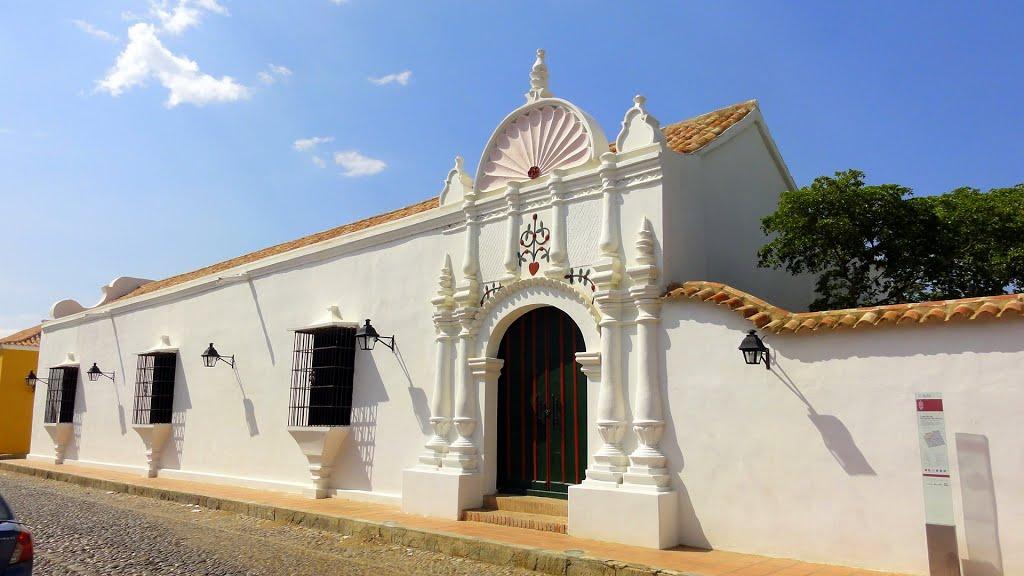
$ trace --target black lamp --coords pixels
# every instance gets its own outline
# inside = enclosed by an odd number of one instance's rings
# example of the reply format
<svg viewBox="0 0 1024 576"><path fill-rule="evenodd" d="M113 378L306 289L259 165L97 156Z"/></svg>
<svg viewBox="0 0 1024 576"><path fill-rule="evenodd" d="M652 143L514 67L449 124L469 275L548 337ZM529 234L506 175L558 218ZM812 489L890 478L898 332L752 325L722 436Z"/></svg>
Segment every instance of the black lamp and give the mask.
<svg viewBox="0 0 1024 576"><path fill-rule="evenodd" d="M766 369L770 369L770 359L769 350L757 334L755 330L749 330L748 334L744 337L738 349L743 353L746 364L751 365L757 365L763 357Z"/></svg>
<svg viewBox="0 0 1024 576"><path fill-rule="evenodd" d="M234 355L227 357L223 356L217 351L212 342L211 342L206 350L202 354L203 362L206 367L213 367L218 361L222 361L234 368Z"/></svg>
<svg viewBox="0 0 1024 576"><path fill-rule="evenodd" d="M48 379L38 378L33 370L31 370L25 378L25 384L30 388L34 389L38 381L43 381L44 383L48 383Z"/></svg>
<svg viewBox="0 0 1024 576"><path fill-rule="evenodd" d="M370 319L366 319L365 324L358 329L355 336L361 350L372 350L376 342L381 342L394 352L394 336L384 337L380 336L376 330L371 324Z"/></svg>
<svg viewBox="0 0 1024 576"><path fill-rule="evenodd" d="M115 372L107 373L102 372L98 367L96 363L94 362L91 368L87 372L88 379L91 381L97 381L100 376L103 376L112 380L114 380Z"/></svg>

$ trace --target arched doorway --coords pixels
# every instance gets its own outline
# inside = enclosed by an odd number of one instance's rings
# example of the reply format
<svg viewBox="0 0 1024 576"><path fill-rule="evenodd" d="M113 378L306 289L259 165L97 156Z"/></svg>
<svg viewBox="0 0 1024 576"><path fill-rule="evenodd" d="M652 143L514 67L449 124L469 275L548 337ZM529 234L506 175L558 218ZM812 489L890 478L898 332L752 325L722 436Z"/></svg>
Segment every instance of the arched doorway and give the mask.
<svg viewBox="0 0 1024 576"><path fill-rule="evenodd" d="M583 481L587 455L586 420L586 380L574 356L585 349L584 338L578 327L568 315L553 306L544 306L527 312L512 323L503 336L498 353L504 363L498 383L497 486L499 492L565 498L569 485Z"/></svg>

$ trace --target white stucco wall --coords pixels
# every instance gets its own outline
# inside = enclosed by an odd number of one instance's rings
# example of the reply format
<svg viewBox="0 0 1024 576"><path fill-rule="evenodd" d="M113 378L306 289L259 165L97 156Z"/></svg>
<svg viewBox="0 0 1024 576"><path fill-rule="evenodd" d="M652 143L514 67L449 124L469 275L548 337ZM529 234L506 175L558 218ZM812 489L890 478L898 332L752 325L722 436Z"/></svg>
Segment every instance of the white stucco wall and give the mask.
<svg viewBox="0 0 1024 576"><path fill-rule="evenodd" d="M161 461L162 475L298 490L310 483L306 459L286 430L294 329L324 319L328 305L338 305L347 320L370 318L383 335L395 334L397 354L380 345L372 352L357 351L353 401L352 430L338 458L332 477L333 488L373 492L380 497L397 497L401 488L401 470L414 461L429 427L429 395L433 377L434 335L429 299L436 290L438 271L445 251L460 257L461 242L432 230L319 262L236 282L158 304L46 328L39 364L44 371L73 351L82 364L75 411L75 437L66 457L70 461L142 468L145 464L143 442L131 428L137 354L153 346L161 334L169 335L173 345L180 347L175 386L173 437ZM200 355L210 341L223 355L236 355L236 370L222 363L210 369L203 366ZM33 429L33 454L53 455L53 445L39 417ZM89 383L83 372L94 362L117 373L115 382L105 379ZM37 394L36 414L42 415L46 394Z"/></svg>
<svg viewBox="0 0 1024 576"><path fill-rule="evenodd" d="M750 324L732 311L704 302L669 301L662 312L666 339L666 435L661 445L669 459L681 503L681 531L685 544L920 574L928 573L924 509L914 401L915 392L941 392L944 398L962 558L968 556L962 532L963 522L955 442L956 434L984 435L989 441L1004 574L1024 573L1024 448L1018 428L1024 394L1024 323L1016 319L888 328L878 328L764 337L773 357L773 370L744 365L737 347Z"/></svg>

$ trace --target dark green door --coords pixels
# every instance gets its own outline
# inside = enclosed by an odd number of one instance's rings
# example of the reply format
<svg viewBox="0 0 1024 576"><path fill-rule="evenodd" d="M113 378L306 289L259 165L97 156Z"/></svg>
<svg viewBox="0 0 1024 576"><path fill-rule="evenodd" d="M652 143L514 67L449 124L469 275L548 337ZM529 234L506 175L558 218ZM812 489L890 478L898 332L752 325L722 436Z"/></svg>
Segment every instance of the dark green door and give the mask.
<svg viewBox="0 0 1024 576"><path fill-rule="evenodd" d="M575 358L575 353L584 350L583 336L577 326L566 314L554 307L543 307L528 312L515 321L504 334L498 356L505 360L498 383L498 490L502 492L566 498L568 486L582 481L586 464L586 381Z"/></svg>

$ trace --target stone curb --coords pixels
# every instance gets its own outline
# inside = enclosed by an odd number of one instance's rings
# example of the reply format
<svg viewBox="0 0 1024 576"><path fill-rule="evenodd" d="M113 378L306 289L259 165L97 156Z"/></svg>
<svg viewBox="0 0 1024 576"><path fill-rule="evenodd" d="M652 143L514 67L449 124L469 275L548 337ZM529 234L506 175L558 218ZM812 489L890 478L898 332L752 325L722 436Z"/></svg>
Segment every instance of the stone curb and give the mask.
<svg viewBox="0 0 1024 576"><path fill-rule="evenodd" d="M375 540L498 565L509 565L556 576L704 576L697 573L661 569L567 552L522 546L466 536L404 527L391 522L377 522L308 512L246 501L207 496L167 489L137 485L18 465L0 460L0 470L107 491L116 492L242 514L262 519L278 521L354 537L362 541Z"/></svg>

